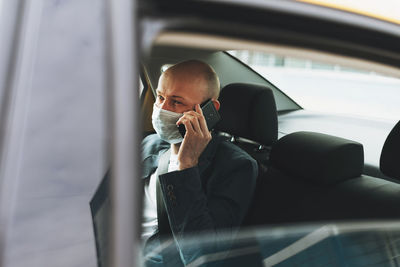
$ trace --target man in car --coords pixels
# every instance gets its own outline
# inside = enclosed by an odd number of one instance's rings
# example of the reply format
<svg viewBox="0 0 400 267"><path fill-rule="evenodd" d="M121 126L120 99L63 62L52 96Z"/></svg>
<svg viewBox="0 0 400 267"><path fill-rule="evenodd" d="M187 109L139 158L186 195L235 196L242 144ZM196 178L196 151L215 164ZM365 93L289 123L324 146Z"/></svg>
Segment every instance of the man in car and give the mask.
<svg viewBox="0 0 400 267"><path fill-rule="evenodd" d="M180 266L192 262L202 255L224 249L222 243L232 238L243 220L253 195L257 173L257 164L250 156L239 148L219 137L208 129L200 104L210 99L217 110L221 107L218 99L220 87L218 78L215 72L208 64L195 60L189 60L170 67L160 76L157 92L157 98L153 108L152 121L156 134L147 136L143 141L143 176L145 187L143 226L142 238L145 243L144 252L144 261L147 266ZM204 232L212 242L212 246L193 245L185 242L188 236L199 235ZM183 138L178 129L179 124L185 125L186 131Z"/></svg>

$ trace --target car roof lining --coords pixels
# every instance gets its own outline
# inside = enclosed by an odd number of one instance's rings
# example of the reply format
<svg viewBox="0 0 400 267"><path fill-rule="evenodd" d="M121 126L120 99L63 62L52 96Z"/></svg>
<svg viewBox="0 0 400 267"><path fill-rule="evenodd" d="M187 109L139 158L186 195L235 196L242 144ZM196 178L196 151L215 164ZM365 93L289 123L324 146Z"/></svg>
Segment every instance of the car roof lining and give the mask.
<svg viewBox="0 0 400 267"><path fill-rule="evenodd" d="M362 70L371 71L385 75L400 78L400 69L395 67L363 59L350 57L337 54L309 49L302 47L297 47L272 43L267 43L213 35L200 33L190 33L169 31L159 34L155 39L153 46L157 47L162 46L170 46L181 47L212 51L243 50L249 50L277 54L275 55L289 56L313 60L333 64L339 64L348 67Z"/></svg>

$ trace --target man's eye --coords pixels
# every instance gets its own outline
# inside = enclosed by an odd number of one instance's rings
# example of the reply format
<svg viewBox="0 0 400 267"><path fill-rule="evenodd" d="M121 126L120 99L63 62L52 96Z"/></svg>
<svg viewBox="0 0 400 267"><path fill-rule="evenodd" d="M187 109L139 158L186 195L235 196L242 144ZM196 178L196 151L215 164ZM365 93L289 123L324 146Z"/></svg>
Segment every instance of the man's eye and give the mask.
<svg viewBox="0 0 400 267"><path fill-rule="evenodd" d="M180 105L184 103L174 100L173 99L173 104L178 105L176 104Z"/></svg>
<svg viewBox="0 0 400 267"><path fill-rule="evenodd" d="M160 95L157 96L159 100L164 100L164 98Z"/></svg>

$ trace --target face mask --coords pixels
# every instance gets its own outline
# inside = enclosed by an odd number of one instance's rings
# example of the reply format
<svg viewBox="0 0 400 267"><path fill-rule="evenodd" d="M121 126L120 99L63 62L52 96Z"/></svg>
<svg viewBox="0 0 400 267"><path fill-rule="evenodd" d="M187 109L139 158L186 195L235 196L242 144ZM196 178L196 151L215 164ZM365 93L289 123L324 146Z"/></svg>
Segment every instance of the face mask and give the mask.
<svg viewBox="0 0 400 267"><path fill-rule="evenodd" d="M152 123L153 127L161 139L171 144L174 144L182 142L183 138L180 133L176 124L179 118L183 116L183 113L177 113L159 108L154 104L153 108L152 119Z"/></svg>

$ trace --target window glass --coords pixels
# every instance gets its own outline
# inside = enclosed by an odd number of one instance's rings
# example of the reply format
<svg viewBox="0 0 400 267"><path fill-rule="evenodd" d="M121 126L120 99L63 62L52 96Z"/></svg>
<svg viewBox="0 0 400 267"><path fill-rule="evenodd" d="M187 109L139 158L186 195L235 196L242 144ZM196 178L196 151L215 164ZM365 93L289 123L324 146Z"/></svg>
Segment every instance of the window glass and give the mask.
<svg viewBox="0 0 400 267"><path fill-rule="evenodd" d="M107 168L105 155L107 137L105 131L106 127L105 94L104 23L105 1L93 0L67 1L44 0L41 21L31 83L31 90L22 147L18 178L18 188L16 203L9 203L15 207L4 266L11 267L29 266L34 267L53 266L64 267L97 266L96 251L89 203Z"/></svg>
<svg viewBox="0 0 400 267"><path fill-rule="evenodd" d="M400 92L398 89L400 86L400 79L381 75L371 71L359 70L339 65L291 57L252 51L230 51L228 52L252 68L275 85L305 109L318 111L348 114L373 118L378 118L390 120L398 120L400 117Z"/></svg>
<svg viewBox="0 0 400 267"><path fill-rule="evenodd" d="M215 246L215 238L212 237L212 233L206 232L186 238L181 244L187 249L198 252L189 266L278 266L286 267L305 266L397 266L400 246L399 242L400 230L398 226L382 224L378 226L372 223L364 222L356 224L349 223L335 224L321 224L273 227L269 226L258 226L249 231L240 231L232 241L231 233L222 231L218 237L218 246ZM154 249L156 253L164 248L158 247ZM166 244L174 242L174 240L167 240ZM170 261L176 259L171 257Z"/></svg>

